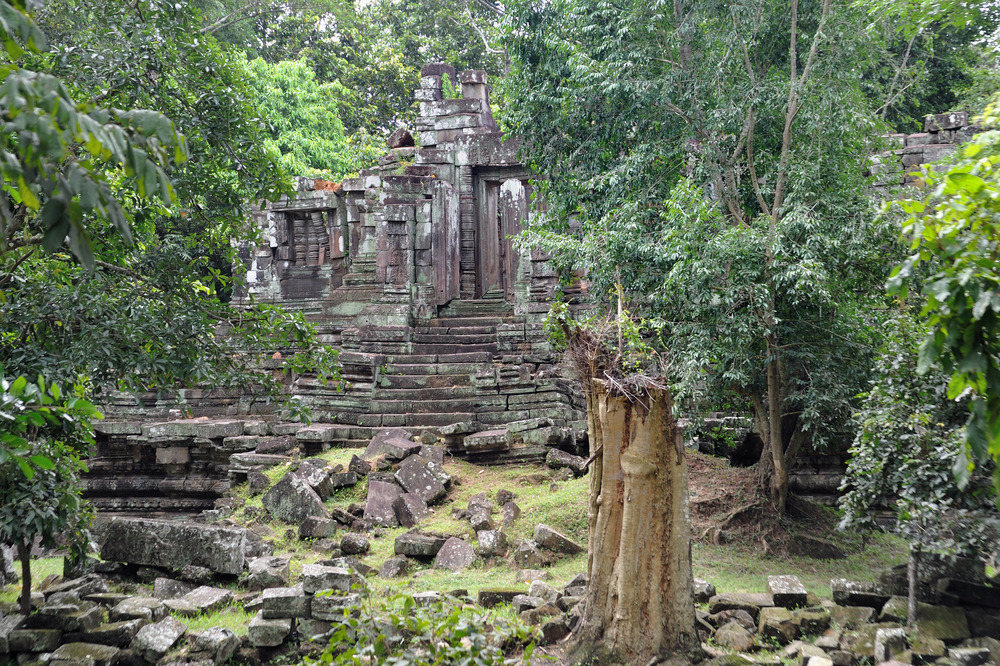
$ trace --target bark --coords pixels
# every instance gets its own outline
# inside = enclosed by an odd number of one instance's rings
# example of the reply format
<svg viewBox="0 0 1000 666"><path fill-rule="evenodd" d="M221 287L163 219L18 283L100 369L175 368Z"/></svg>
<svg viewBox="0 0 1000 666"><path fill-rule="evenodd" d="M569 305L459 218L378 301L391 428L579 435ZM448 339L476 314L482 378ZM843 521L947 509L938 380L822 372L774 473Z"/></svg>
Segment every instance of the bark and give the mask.
<svg viewBox="0 0 1000 666"><path fill-rule="evenodd" d="M32 580L30 564L31 544L22 541L17 544L17 549L18 557L21 563L22 589L20 600L21 608L21 614L26 616L30 614L31 610L31 596Z"/></svg>
<svg viewBox="0 0 1000 666"><path fill-rule="evenodd" d="M649 664L650 659L698 649L692 590L691 547L687 489L687 470L681 431L673 418L670 394L666 390L650 389L636 402L609 393L602 383L591 381L588 399L588 418L592 450L597 454L591 474L591 501L589 557L590 578L584 613L576 634L575 659L603 663Z"/></svg>
<svg viewBox="0 0 1000 666"><path fill-rule="evenodd" d="M917 606L917 562L919 555L919 548L916 546L911 546L909 554L907 566L908 598L908 604L907 627L914 630L916 626Z"/></svg>

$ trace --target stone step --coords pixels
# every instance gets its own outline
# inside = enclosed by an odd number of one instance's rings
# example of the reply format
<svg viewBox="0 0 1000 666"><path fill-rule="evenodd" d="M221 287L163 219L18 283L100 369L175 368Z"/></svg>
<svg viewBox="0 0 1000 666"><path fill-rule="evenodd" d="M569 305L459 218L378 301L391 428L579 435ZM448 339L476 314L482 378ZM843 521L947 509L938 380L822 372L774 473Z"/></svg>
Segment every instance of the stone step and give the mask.
<svg viewBox="0 0 1000 666"><path fill-rule="evenodd" d="M386 364L401 363L410 365L419 364L433 365L440 363L488 363L492 361L492 353L476 351L455 351L454 353L434 354L391 354L384 357ZM450 348L460 350L463 348L454 345Z"/></svg>
<svg viewBox="0 0 1000 666"><path fill-rule="evenodd" d="M446 396L449 400L476 396L477 390L474 386L444 386L441 387L403 388L389 387L376 389L372 397L376 400L440 400Z"/></svg>
<svg viewBox="0 0 1000 666"><path fill-rule="evenodd" d="M420 328L479 327L490 327L495 328L498 324L507 323L518 323L521 319L512 315L503 317L492 315L479 315L474 314L463 316L443 316L429 320L420 323Z"/></svg>
<svg viewBox="0 0 1000 666"><path fill-rule="evenodd" d="M416 326L414 329L416 334L423 335L431 335L440 336L456 334L463 335L496 335L496 324L491 325L445 326L444 325L430 326Z"/></svg>
<svg viewBox="0 0 1000 666"><path fill-rule="evenodd" d="M371 401L371 409L374 413L385 414L417 414L459 412L474 412L477 405L477 400L464 399L416 400L402 400L385 399Z"/></svg>
<svg viewBox="0 0 1000 666"><path fill-rule="evenodd" d="M411 350L415 353L431 353L446 354L453 353L456 349L457 345L448 343L414 343ZM496 342L483 344L464 344L461 347L464 352L482 352L495 353L499 350Z"/></svg>
<svg viewBox="0 0 1000 666"><path fill-rule="evenodd" d="M471 386L471 376L467 374L416 375L398 375L389 374L380 376L379 385L386 388L403 389L458 387Z"/></svg>
<svg viewBox="0 0 1000 666"><path fill-rule="evenodd" d="M460 413L414 413L406 414L404 418L404 425L413 427L422 426L441 426L474 420L474 414L471 412L462 412Z"/></svg>
<svg viewBox="0 0 1000 666"><path fill-rule="evenodd" d="M465 346L469 344L496 344L496 333L491 334L473 333L469 334L459 333L453 333L450 331L462 329L446 328L448 329L439 329L444 332L436 333L424 333L416 332L412 337L413 343L425 343L452 344Z"/></svg>
<svg viewBox="0 0 1000 666"><path fill-rule="evenodd" d="M417 375L434 375L441 374L474 373L481 365L477 363L465 362L450 362L431 365L423 364L391 363L387 365L386 370L388 374Z"/></svg>

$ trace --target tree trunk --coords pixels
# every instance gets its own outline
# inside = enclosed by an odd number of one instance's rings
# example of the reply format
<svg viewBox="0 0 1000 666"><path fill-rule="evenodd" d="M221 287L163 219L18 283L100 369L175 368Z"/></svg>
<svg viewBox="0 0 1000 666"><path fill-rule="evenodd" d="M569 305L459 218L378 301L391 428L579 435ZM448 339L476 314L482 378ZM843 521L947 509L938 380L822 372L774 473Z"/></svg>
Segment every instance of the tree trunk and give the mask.
<svg viewBox="0 0 1000 666"><path fill-rule="evenodd" d="M20 601L21 605L21 613L26 616L30 614L31 610L31 598L32 578L30 565L31 543L19 542L17 545L17 553L21 564L22 574L22 589Z"/></svg>
<svg viewBox="0 0 1000 666"><path fill-rule="evenodd" d="M907 564L908 600L907 629L915 629L916 625L917 609L917 583L918 581L917 562L919 555L919 547L915 545L911 545Z"/></svg>
<svg viewBox="0 0 1000 666"><path fill-rule="evenodd" d="M788 478L788 471L784 451L782 420L782 401L781 380L776 346L769 337L768 344L767 381L768 425L768 440L773 468L770 484L770 489L772 501L779 515L784 513L787 502Z"/></svg>
<svg viewBox="0 0 1000 666"><path fill-rule="evenodd" d="M698 649L692 590L691 546L688 508L687 471L681 431L674 420L669 392L658 389L647 390L634 403L622 396L610 394L601 382L590 382L588 423L595 467L591 470L591 500L589 556L590 578L583 617L577 629L574 660L592 660L596 663L649 664L649 659Z"/></svg>

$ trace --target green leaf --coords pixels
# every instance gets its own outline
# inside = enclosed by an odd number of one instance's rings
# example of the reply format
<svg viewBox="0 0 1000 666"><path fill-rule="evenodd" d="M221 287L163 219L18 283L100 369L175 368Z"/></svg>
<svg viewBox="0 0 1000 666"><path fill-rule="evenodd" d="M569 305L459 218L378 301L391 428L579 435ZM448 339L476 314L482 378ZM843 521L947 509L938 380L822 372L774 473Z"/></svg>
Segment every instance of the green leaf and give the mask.
<svg viewBox="0 0 1000 666"><path fill-rule="evenodd" d="M30 457L30 461L36 466L42 469L49 470L55 469L55 464L49 457L39 454Z"/></svg>

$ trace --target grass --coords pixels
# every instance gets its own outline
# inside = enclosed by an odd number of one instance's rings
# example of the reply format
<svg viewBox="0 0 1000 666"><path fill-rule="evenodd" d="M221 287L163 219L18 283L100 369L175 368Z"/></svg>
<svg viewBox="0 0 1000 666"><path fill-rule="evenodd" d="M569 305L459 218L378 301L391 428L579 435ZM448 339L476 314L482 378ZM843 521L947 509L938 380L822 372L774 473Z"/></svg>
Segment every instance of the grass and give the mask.
<svg viewBox="0 0 1000 666"><path fill-rule="evenodd" d="M61 575L63 570L63 557L50 557L48 558L39 558L31 560L31 565L33 589L37 589L42 582L50 575ZM16 603L20 592L20 583L15 584L0 588L0 602ZM20 573L20 564L16 561L15 566L16 570Z"/></svg>
<svg viewBox="0 0 1000 666"><path fill-rule="evenodd" d="M522 514L506 531L509 544L530 537L536 524L546 523L580 543L586 544L586 519L589 482L587 478L556 481L551 470L535 465L481 467L462 460L448 460L444 468L455 479L448 495L420 525L420 529L475 539L469 522L454 517L451 510L467 508L470 497L483 492L493 501L499 489L513 491ZM717 545L697 541L693 546L693 574L714 584L720 592L764 592L768 575L796 574L811 593L829 599L831 578L874 580L882 569L905 561L906 551L904 541L886 534L869 534L866 538L831 536L847 546L848 557L840 560L816 560L803 557L775 558L762 556L758 544L736 542ZM482 588L511 588L527 590L528 582L518 579L517 567L506 561L490 567L478 560L469 568L458 573L418 564L405 578L386 580L374 574L367 579L372 592L380 596L436 590L441 592L465 589L474 597ZM239 523L267 526L275 554L291 558L292 584L300 577L303 565L325 558L310 542L298 540L296 526L247 518L247 509L261 506L260 496L250 497L246 483L233 489L234 496L246 503L232 517ZM194 632L221 625L243 636L252 616L239 607L233 606L192 618L177 617ZM405 528L379 528L370 533L371 552L360 560L376 569L393 554L394 540ZM548 570L553 585L564 586L573 576L586 570L586 554L558 559ZM365 483L360 483L353 488L340 489L327 502L327 506L342 508L365 501ZM52 573L61 573L62 558L45 558L31 562L36 584ZM346 465L358 450L334 449L320 455L332 465ZM288 463L265 471L272 483L286 474L294 463ZM16 601L18 586L10 586L0 591L0 601Z"/></svg>

